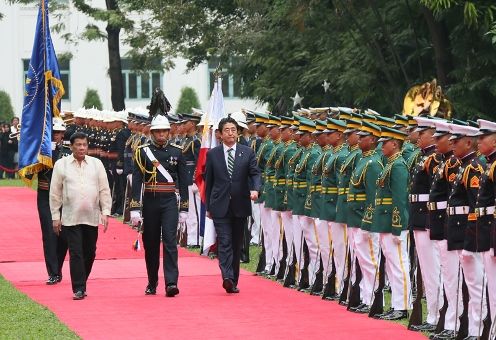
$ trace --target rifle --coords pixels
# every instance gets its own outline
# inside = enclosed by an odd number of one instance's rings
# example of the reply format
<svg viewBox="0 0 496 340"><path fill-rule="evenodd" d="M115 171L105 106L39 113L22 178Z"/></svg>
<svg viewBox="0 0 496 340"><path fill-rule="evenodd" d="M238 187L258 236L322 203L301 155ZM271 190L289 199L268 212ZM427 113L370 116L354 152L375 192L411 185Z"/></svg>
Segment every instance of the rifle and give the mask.
<svg viewBox="0 0 496 340"><path fill-rule="evenodd" d="M313 295L317 295L322 292L323 286L323 262L321 257L320 248L319 250L318 256L319 262L319 266L318 270L314 273L314 278L315 276L314 282L311 288L310 294Z"/></svg>
<svg viewBox="0 0 496 340"><path fill-rule="evenodd" d="M309 277L308 266L310 261L309 257L309 253L307 244L305 240L302 240L302 244L303 258L304 265L302 269L301 270L301 274L298 286L298 290L308 289L309 285ZM302 239L303 237L303 232L302 234Z"/></svg>
<svg viewBox="0 0 496 340"><path fill-rule="evenodd" d="M332 254L331 260L331 264L332 268L331 267L331 272L328 277L327 282L324 288L324 293L323 291L322 299L325 299L336 296L336 291L335 287L336 281L336 268L334 260L334 255L333 257L334 252L335 251L331 250Z"/></svg>
<svg viewBox="0 0 496 340"><path fill-rule="evenodd" d="M129 205L131 200L132 192L131 184L129 180L126 175L126 184L124 200L123 219L123 223L129 223L130 221L130 212Z"/></svg>
<svg viewBox="0 0 496 340"><path fill-rule="evenodd" d="M415 299L413 303L413 308L409 320L408 328L410 331L412 326L417 326L422 324L422 307L423 287L423 283L421 271L421 268L419 264L418 258L417 256L416 263L416 295Z"/></svg>
<svg viewBox="0 0 496 340"><path fill-rule="evenodd" d="M342 305L346 305L348 296L349 294L348 289L349 291L349 283L351 275L352 267L351 253L348 248L347 255L346 254L347 263L347 268L348 270L346 278L343 281L343 286L340 295L339 300L339 304Z"/></svg>
<svg viewBox="0 0 496 340"><path fill-rule="evenodd" d="M381 250L380 257L380 262L378 270L377 268L378 273L375 278L374 283L374 289L375 287L375 282L378 281L378 287L374 291L374 296L373 301L370 306L370 310L368 316L371 317L380 314L384 312L383 299L383 291L385 284L385 258Z"/></svg>
<svg viewBox="0 0 496 340"><path fill-rule="evenodd" d="M285 237L284 232L282 232L281 239L282 244L281 244L283 252L283 256L279 262L279 269L277 274L276 277L277 280L281 280L284 278L286 271L286 261L288 254L286 238Z"/></svg>
<svg viewBox="0 0 496 340"><path fill-rule="evenodd" d="M347 310L350 310L350 308L356 307L360 305L361 298L360 297L360 288L359 284L360 284L362 278L362 274L358 258L354 257L355 265L355 280L351 286L351 289L349 289L348 304Z"/></svg>
<svg viewBox="0 0 496 340"><path fill-rule="evenodd" d="M177 232L177 238L179 246L184 248L187 247L187 225L186 223L182 224L180 222Z"/></svg>
<svg viewBox="0 0 496 340"><path fill-rule="evenodd" d="M288 256L288 262L291 261L291 263L287 264L285 270L283 281L283 286L285 287L289 287L295 284L295 270L296 262L295 249L293 243L289 246L291 247L290 252Z"/></svg>
<svg viewBox="0 0 496 340"><path fill-rule="evenodd" d="M264 238L262 230L261 231L261 247L262 247L259 258L257 266L256 273L260 273L259 274L265 271L266 263L265 255Z"/></svg>
<svg viewBox="0 0 496 340"><path fill-rule="evenodd" d="M484 290L486 293L486 299L487 313L486 317L482 322L483 326L483 330L481 335L480 340L486 340L490 339L489 336L491 327L490 306L489 295L488 288L484 281L485 279L485 269L484 272L482 288L483 292L482 296L481 305L481 316L482 314L483 308ZM479 332L480 334L480 329Z"/></svg>
<svg viewBox="0 0 496 340"><path fill-rule="evenodd" d="M446 293L443 288L443 290L444 300L442 308L439 311L439 319L437 325L436 324L435 334L442 332L444 329L445 322L445 318L448 307L448 302L447 298Z"/></svg>
<svg viewBox="0 0 496 340"><path fill-rule="evenodd" d="M465 281L464 277L462 277L462 292L463 308L464 308L463 312L460 316L459 318L460 322L460 326L456 337L456 340L461 340L468 336L468 305L469 297L468 288ZM457 299L457 307L458 305L458 297ZM461 271L460 267L458 271ZM455 330L456 328L456 323L455 325Z"/></svg>

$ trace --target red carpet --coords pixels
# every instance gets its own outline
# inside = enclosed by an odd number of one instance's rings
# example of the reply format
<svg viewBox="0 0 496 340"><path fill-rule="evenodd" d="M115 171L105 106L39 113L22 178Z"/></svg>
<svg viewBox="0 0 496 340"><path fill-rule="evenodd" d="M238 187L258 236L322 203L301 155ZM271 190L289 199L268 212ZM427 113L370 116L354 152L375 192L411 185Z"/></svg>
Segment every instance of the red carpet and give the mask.
<svg viewBox="0 0 496 340"><path fill-rule="evenodd" d="M242 293L228 296L221 287L221 280L217 262L180 249L180 272L179 287L181 291L178 297L170 299L163 296L163 281L159 287L158 296L144 296L143 292L146 284L146 274L142 252L133 252L130 245L137 234L117 221L112 221L106 234L100 232L97 250L97 258L88 286L88 297L82 301L72 301L67 262L64 268L64 282L55 286L47 286L43 283L46 277L42 251L41 234L37 215L35 191L25 188L0 188L0 205L2 210L3 222L0 232L2 243L0 250L0 273L20 290L37 302L52 310L61 320L84 339L119 339L136 338L177 339L297 339L314 337L320 339L425 339L422 335L408 331L402 326L392 323L374 320L347 312L336 303L323 301L319 298L281 287L281 285L243 271L239 286Z"/></svg>

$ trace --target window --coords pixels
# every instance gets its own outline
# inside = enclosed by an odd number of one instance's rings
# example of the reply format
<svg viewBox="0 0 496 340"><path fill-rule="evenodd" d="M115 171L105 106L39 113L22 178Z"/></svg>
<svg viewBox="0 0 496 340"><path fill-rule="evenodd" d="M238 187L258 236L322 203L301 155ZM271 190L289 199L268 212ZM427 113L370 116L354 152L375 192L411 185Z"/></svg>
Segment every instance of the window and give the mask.
<svg viewBox="0 0 496 340"><path fill-rule="evenodd" d="M234 65L237 60L232 57L228 65L221 65L222 69L221 75L222 79L222 90L224 97L229 98L234 98L241 97L242 91L242 78L238 75L234 75L228 70ZM219 58L213 57L208 61L209 83L209 88L208 95L210 96L212 90L214 85L215 77L215 72L219 64Z"/></svg>
<svg viewBox="0 0 496 340"><path fill-rule="evenodd" d="M59 66L60 77L64 87L65 93L62 99L65 100L70 100L70 58L59 58L58 62ZM23 76L24 80L23 85L23 89L26 79L27 73L29 66L30 59L23 59Z"/></svg>
<svg viewBox="0 0 496 340"><path fill-rule="evenodd" d="M126 99L150 99L154 89L158 87L162 88L162 73L158 71L154 71L142 73L138 73L132 70L132 63L130 59L122 59L121 61L123 80L124 93ZM157 68L160 67L160 61L157 61Z"/></svg>

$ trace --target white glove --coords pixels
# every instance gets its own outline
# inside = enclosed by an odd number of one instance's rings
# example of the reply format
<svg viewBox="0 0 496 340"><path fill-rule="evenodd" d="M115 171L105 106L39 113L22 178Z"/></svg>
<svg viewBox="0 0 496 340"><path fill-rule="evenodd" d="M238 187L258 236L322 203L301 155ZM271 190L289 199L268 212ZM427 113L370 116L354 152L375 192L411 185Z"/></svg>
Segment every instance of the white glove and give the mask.
<svg viewBox="0 0 496 340"><path fill-rule="evenodd" d="M401 244L401 240L400 236L394 235L392 235L393 242L397 245Z"/></svg>
<svg viewBox="0 0 496 340"><path fill-rule="evenodd" d="M130 185L132 185L132 174L128 174L127 176L127 180L128 180Z"/></svg>
<svg viewBox="0 0 496 340"><path fill-rule="evenodd" d="M179 213L179 223L185 223L187 219L188 215L188 213L183 211Z"/></svg>
<svg viewBox="0 0 496 340"><path fill-rule="evenodd" d="M142 219L141 214L139 211L135 210L131 211L130 212L130 219L133 226L138 226L141 221L142 223Z"/></svg>
<svg viewBox="0 0 496 340"><path fill-rule="evenodd" d="M116 169L116 173L119 175L122 175L123 171L123 169Z"/></svg>
<svg viewBox="0 0 496 340"><path fill-rule="evenodd" d="M198 185L197 187L196 183L193 183L192 186L192 192L195 194L199 192Z"/></svg>

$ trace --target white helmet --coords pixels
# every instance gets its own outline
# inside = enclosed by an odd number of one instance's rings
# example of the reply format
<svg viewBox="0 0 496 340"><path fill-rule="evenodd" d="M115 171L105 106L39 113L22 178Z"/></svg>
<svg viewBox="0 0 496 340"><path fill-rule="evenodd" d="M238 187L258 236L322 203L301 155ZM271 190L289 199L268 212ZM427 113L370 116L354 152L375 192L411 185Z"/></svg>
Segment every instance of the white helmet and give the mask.
<svg viewBox="0 0 496 340"><path fill-rule="evenodd" d="M234 119L240 127L247 129L248 129L247 123L246 120L246 115L241 112L235 112L231 114L230 113L230 117Z"/></svg>
<svg viewBox="0 0 496 340"><path fill-rule="evenodd" d="M169 129L171 128L168 120L165 116L158 114L157 116L152 119L151 124L150 130Z"/></svg>
<svg viewBox="0 0 496 340"><path fill-rule="evenodd" d="M53 124L52 131L66 131L66 126L62 118L54 117L52 122Z"/></svg>

